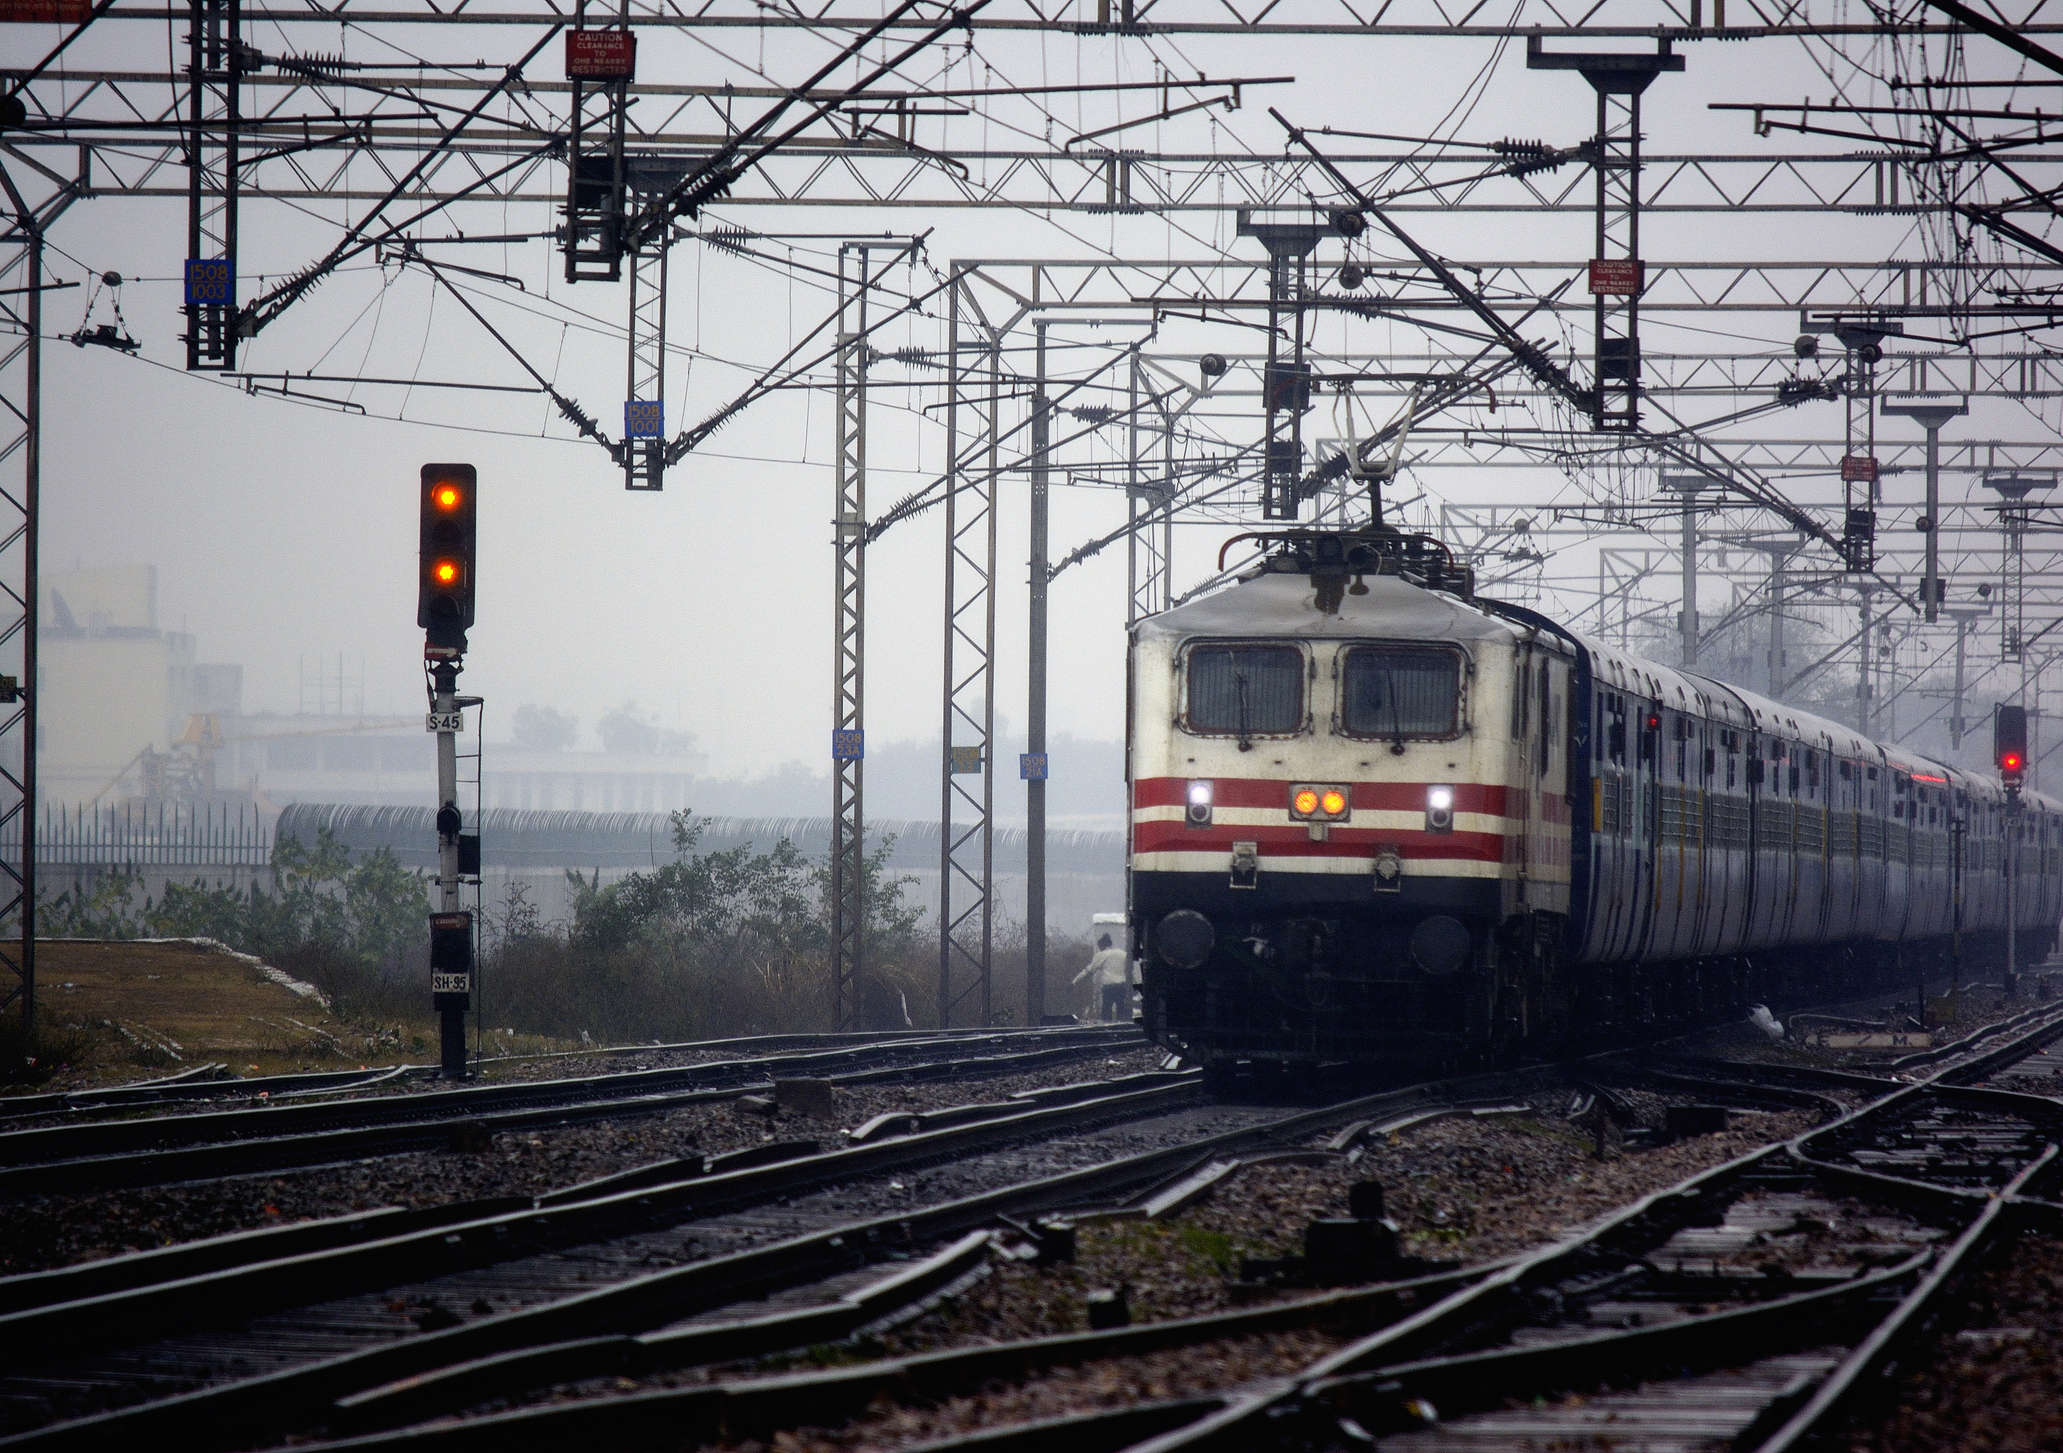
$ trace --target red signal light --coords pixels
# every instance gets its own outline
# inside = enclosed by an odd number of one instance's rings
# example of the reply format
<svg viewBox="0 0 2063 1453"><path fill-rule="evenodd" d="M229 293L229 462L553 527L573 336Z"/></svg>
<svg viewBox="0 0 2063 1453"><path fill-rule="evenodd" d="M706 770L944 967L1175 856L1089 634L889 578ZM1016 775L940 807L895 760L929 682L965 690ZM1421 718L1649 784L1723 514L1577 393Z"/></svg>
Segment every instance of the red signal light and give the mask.
<svg viewBox="0 0 2063 1453"><path fill-rule="evenodd" d="M2019 753L2007 752L2001 756L1999 765L2002 771L2008 773L2018 773L2024 769L2024 759Z"/></svg>

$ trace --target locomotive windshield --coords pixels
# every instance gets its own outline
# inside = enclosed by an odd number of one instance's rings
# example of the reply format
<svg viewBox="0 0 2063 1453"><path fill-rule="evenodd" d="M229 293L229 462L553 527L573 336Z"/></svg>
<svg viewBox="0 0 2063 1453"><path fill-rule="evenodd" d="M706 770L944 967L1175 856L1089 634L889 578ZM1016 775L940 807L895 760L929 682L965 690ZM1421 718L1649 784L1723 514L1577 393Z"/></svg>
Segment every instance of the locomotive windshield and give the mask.
<svg viewBox="0 0 2063 1453"><path fill-rule="evenodd" d="M1375 737L1443 737L1455 735L1458 723L1459 661L1452 652L1393 646L1357 646L1346 651L1342 679L1342 729L1349 735Z"/></svg>
<svg viewBox="0 0 2063 1453"><path fill-rule="evenodd" d="M1305 714L1303 699L1304 663L1301 651L1294 646L1270 644L1208 644L1192 647L1187 658L1188 703L1185 723L1192 732L1234 734L1239 736L1295 734L1303 729Z"/></svg>

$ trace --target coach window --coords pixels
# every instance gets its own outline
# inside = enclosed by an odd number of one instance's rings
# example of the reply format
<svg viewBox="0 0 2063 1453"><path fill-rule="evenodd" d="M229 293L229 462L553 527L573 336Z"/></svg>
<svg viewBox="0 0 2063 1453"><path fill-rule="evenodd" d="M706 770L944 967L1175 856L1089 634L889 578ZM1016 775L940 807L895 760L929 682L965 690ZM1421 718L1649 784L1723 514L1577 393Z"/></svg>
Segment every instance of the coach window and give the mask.
<svg viewBox="0 0 2063 1453"><path fill-rule="evenodd" d="M1346 650L1341 670L1341 711L1339 728L1345 735L1374 738L1451 738L1459 732L1461 662L1452 650L1392 645L1356 645Z"/></svg>
<svg viewBox="0 0 2063 1453"><path fill-rule="evenodd" d="M1306 673L1303 651L1290 644L1240 643L1236 644L1201 644L1191 647L1187 656L1187 706L1184 725L1190 732L1209 735L1272 736L1294 735L1305 729L1304 685Z"/></svg>
<svg viewBox="0 0 2063 1453"><path fill-rule="evenodd" d="M1538 740L1534 758L1536 775L1545 776L1555 734L1552 725L1550 671L1548 659L1543 657L1538 661L1537 680L1537 716Z"/></svg>

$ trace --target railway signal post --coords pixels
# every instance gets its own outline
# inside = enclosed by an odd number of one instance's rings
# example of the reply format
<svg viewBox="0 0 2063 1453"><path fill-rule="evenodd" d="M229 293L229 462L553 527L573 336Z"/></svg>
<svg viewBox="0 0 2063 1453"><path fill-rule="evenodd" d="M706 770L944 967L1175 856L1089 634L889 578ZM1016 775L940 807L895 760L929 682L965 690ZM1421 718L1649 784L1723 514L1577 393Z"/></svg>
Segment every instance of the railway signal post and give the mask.
<svg viewBox="0 0 2063 1453"><path fill-rule="evenodd" d="M462 816L458 805L456 736L463 728L463 704L456 687L474 615L477 470L469 464L426 464L421 471L418 624L426 630L424 656L430 696L425 728L437 737L438 862L436 905L430 916L431 999L440 1019L440 1067L445 1079L466 1078L465 1015L471 1003L474 954L472 915L460 906Z"/></svg>
<svg viewBox="0 0 2063 1453"><path fill-rule="evenodd" d="M2027 760L2027 723L2025 707L2002 703L1995 706L1994 731L1995 760L2006 795L2004 855L2006 920L2005 927L2005 990L2010 998L2017 990L2017 879L2019 870L2018 833Z"/></svg>

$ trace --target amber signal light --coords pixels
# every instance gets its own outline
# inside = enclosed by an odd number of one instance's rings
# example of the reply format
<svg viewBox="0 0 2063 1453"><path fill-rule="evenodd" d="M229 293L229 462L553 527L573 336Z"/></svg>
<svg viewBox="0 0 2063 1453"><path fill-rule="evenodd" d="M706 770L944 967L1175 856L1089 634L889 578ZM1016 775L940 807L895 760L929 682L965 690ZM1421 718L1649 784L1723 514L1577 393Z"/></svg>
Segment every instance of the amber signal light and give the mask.
<svg viewBox="0 0 2063 1453"><path fill-rule="evenodd" d="M446 653L465 651L467 630L474 622L476 576L477 470L471 464L441 463L421 466L420 506L418 624L426 629L425 646Z"/></svg>

